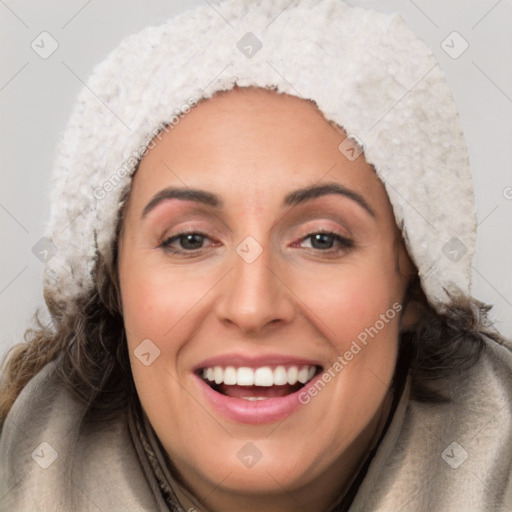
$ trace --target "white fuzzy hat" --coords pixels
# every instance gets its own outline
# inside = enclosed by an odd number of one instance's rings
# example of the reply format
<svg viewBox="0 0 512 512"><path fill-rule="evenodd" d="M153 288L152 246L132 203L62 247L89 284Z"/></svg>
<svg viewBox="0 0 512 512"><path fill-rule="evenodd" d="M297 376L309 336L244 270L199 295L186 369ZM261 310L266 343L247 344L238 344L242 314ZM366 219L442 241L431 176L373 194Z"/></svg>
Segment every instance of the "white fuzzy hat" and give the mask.
<svg viewBox="0 0 512 512"><path fill-rule="evenodd" d="M469 295L476 228L473 192L467 150L454 101L446 83L444 74L429 48L414 35L399 14L389 15L349 6L341 0L230 0L191 9L159 26L150 27L128 37L96 68L79 97L62 141L53 174L52 208L47 234L54 246L44 270L45 296L62 303L62 307L72 307L75 298L93 289L92 271L99 253L110 262L118 212L137 163L162 124L174 125L202 98L210 98L216 91L247 86L272 87L283 93L314 100L326 119L343 127L350 137L339 146L349 159L358 155L356 140L364 145L364 158L373 165L385 186L409 252L418 269L426 297L439 310L451 300L447 293Z"/></svg>

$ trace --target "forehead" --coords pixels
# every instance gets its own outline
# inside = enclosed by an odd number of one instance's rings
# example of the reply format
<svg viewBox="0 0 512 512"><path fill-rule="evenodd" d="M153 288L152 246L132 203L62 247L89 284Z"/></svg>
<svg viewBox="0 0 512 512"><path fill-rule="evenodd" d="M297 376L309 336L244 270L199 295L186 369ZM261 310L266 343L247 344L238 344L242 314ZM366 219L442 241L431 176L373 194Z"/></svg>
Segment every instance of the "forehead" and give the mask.
<svg viewBox="0 0 512 512"><path fill-rule="evenodd" d="M276 116L279 116L280 111L288 109L294 109L300 115L308 112L313 114L322 115L314 101L310 99L305 99L291 94L281 93L274 89L269 89L258 87L240 87L236 86L229 90L218 91L210 98L200 100L199 104L209 109L237 110L239 108L252 109L254 113L268 109L277 109Z"/></svg>
<svg viewBox="0 0 512 512"><path fill-rule="evenodd" d="M200 102L174 126L155 138L153 147L142 160L134 180L132 194L144 201L165 186L175 186L208 189L226 197L227 201L244 208L260 208L275 196L276 201L281 201L288 191L328 181L335 181L363 195L375 196L374 201L386 201L387 197L381 182L363 155L350 162L338 148L347 135L341 128L326 120L313 102L298 97L259 88L237 88L218 93L211 98Z"/></svg>

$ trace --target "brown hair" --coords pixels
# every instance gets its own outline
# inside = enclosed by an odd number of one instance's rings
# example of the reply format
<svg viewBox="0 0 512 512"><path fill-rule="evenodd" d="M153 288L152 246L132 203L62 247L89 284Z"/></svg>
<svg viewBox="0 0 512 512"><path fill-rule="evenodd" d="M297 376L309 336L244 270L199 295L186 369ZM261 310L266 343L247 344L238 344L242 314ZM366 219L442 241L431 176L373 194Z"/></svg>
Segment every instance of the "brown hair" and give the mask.
<svg viewBox="0 0 512 512"><path fill-rule="evenodd" d="M10 408L21 391L31 378L50 361L56 361L56 372L71 392L92 409L104 415L106 419L126 405L131 395L136 392L131 372L123 320L117 266L117 245L121 225L120 221L112 248L113 260L111 265L100 256L96 259L93 272L94 287L92 291L81 296L71 306L57 303L45 290L44 298L53 321L53 326L41 323L39 309L33 316L36 327L27 329L24 335L25 343L15 345L6 355L2 364L2 374L0 382L0 430ZM119 222L124 216L124 206L119 212Z"/></svg>

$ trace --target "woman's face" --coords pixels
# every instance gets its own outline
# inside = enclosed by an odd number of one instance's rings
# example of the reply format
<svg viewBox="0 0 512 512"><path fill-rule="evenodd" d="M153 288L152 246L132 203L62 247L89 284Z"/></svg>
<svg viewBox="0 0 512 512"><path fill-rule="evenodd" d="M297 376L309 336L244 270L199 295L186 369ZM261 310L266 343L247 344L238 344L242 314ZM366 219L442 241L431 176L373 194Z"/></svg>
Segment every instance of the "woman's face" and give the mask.
<svg viewBox="0 0 512 512"><path fill-rule="evenodd" d="M171 131L164 133L142 161L133 182L119 244L119 271L124 318L133 375L142 406L165 449L187 485L215 510L231 499L253 496L255 509L268 496L284 510L296 508L298 499L307 510L315 510L312 500L317 493L331 501L367 451L389 409L387 398L397 356L401 309L408 278L403 269L411 266L398 237L392 211L385 189L362 155L352 162L338 149L346 135L324 119L311 103L296 97L253 88L225 92L197 105Z"/></svg>

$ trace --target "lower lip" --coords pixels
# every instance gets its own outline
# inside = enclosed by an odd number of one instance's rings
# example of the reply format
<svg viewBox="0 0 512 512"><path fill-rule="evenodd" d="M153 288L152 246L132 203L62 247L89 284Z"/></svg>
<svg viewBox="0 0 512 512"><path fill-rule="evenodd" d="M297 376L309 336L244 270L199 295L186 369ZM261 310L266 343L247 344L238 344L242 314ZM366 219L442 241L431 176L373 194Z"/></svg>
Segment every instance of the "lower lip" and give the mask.
<svg viewBox="0 0 512 512"><path fill-rule="evenodd" d="M263 424L281 421L290 415L302 405L298 398L300 392L304 390L304 387L297 391L288 395L282 397L268 398L264 400L252 401L224 395L215 391L198 376L194 375L201 389L208 401L216 411L230 419L240 423L253 424ZM316 377L312 381L308 382L308 386L312 384Z"/></svg>

